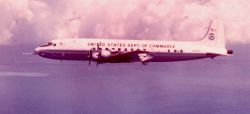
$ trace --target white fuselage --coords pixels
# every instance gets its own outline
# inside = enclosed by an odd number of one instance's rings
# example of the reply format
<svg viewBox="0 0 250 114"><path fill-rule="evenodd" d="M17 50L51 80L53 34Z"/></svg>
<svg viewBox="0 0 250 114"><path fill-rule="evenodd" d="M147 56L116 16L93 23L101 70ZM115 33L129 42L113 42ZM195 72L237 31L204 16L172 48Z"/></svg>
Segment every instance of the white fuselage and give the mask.
<svg viewBox="0 0 250 114"><path fill-rule="evenodd" d="M193 42L168 41L141 40L132 40L98 39L60 39L56 40L52 40L49 44L45 46L41 46L35 49L35 52L41 56L46 58L64 60L83 60L100 61L104 63L107 62L140 62L161 62L178 61L198 59L205 58L213 58L217 56L224 55L228 55L228 51L225 49L219 49L205 46L201 43L197 41Z"/></svg>

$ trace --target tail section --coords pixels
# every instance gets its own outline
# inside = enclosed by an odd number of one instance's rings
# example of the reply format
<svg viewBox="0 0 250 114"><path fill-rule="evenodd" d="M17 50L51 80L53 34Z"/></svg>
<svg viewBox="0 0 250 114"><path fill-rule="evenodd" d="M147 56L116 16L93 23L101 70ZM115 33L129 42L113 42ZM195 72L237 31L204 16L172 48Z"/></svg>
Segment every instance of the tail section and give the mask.
<svg viewBox="0 0 250 114"><path fill-rule="evenodd" d="M214 21L213 19L210 23L208 30L204 37L202 41L201 40L202 45L207 45L205 46L212 47L221 49L225 49L226 48L225 45L224 29L224 26L222 22L223 21L218 20Z"/></svg>

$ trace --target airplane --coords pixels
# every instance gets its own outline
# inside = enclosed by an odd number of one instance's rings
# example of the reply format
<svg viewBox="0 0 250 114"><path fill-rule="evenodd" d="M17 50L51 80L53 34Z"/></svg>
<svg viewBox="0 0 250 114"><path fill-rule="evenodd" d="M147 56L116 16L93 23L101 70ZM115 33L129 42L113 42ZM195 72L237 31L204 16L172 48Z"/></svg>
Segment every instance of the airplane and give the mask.
<svg viewBox="0 0 250 114"><path fill-rule="evenodd" d="M198 41L168 41L146 40L140 40L106 39L88 39L84 38L72 39L58 39L50 41L48 44L40 46L34 49L34 53L42 57L51 59L62 60L69 60L88 61L89 67L92 61L96 62L98 67L98 64L107 63L125 63L140 62L144 65L150 62L164 62L183 61L200 59L207 58L214 58L218 56L229 56L233 54L233 50L227 50L225 46L224 31L224 26L220 20L215 22L212 20L209 25L208 29L202 40Z"/></svg>

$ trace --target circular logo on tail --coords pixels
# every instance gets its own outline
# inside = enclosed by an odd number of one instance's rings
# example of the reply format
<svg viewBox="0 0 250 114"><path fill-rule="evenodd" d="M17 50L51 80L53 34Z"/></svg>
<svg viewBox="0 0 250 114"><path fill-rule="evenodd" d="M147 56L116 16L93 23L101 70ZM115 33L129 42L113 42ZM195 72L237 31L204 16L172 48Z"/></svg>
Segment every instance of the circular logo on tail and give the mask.
<svg viewBox="0 0 250 114"><path fill-rule="evenodd" d="M214 33L210 33L208 36L208 37L210 40L214 40L215 38L215 34Z"/></svg>

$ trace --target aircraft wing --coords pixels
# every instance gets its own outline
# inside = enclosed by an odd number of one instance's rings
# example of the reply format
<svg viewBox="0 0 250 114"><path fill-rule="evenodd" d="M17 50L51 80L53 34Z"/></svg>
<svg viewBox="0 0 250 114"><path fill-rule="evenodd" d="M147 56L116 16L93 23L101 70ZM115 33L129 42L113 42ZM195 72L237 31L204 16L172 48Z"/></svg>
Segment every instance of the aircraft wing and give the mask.
<svg viewBox="0 0 250 114"><path fill-rule="evenodd" d="M113 62L111 61L117 62L122 61L120 62L125 61L139 61L143 63L145 63L151 60L152 58L153 60L153 54L150 53L146 51L132 51L130 52L118 52L111 54L113 55L109 57L109 62Z"/></svg>

